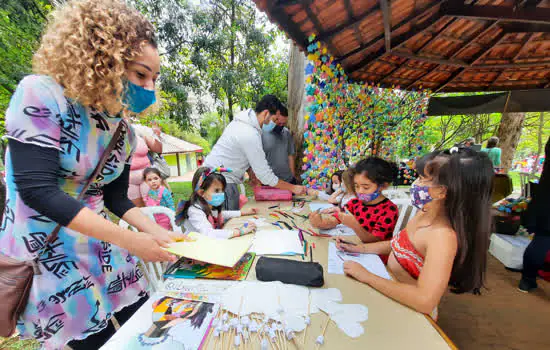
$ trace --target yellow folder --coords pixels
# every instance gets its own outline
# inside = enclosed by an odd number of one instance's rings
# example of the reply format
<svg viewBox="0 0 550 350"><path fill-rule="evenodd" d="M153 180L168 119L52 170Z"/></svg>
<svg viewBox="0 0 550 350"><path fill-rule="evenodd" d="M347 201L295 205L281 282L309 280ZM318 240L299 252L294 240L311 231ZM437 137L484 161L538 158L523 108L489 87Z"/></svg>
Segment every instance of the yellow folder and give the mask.
<svg viewBox="0 0 550 350"><path fill-rule="evenodd" d="M169 248L163 248L173 254L213 264L229 267L233 267L249 249L252 243L253 235L244 236L237 239L230 239L226 240L214 239L198 233L192 232L188 236L196 240L192 242L176 242L171 244Z"/></svg>

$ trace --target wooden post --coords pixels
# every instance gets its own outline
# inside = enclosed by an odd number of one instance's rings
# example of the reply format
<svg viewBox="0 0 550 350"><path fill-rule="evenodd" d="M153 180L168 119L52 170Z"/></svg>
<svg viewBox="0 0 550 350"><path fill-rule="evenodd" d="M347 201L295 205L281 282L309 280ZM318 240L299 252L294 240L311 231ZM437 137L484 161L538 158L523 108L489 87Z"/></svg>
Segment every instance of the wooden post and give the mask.
<svg viewBox="0 0 550 350"><path fill-rule="evenodd" d="M288 99L289 121L289 128L293 136L295 144L296 154L295 170L299 182L299 177L301 173L303 153L304 114L305 82L305 59L304 55L295 44L291 40L290 45L288 76Z"/></svg>
<svg viewBox="0 0 550 350"><path fill-rule="evenodd" d="M177 170L178 176L181 176L180 164L179 153L176 153L177 166Z"/></svg>
<svg viewBox="0 0 550 350"><path fill-rule="evenodd" d="M510 167L520 138L525 117L525 113L512 113L508 112L511 93L509 91L502 115L498 131L499 143L502 152L501 159L501 167L507 172Z"/></svg>

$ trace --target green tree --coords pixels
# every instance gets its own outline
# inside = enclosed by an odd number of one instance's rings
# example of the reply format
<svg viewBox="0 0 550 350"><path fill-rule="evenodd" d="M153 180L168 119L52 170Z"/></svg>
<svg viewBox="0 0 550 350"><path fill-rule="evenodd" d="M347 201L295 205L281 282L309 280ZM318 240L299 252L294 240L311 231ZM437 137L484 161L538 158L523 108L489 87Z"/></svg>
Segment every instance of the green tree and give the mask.
<svg viewBox="0 0 550 350"><path fill-rule="evenodd" d="M48 14L52 8L50 1L42 0L2 0L0 4L0 125L0 133L4 135L5 131L4 125L5 113L11 96L20 80L26 75L32 73L32 55L38 46L42 30Z"/></svg>
<svg viewBox="0 0 550 350"><path fill-rule="evenodd" d="M205 114L201 120L200 125L200 132L201 136L205 138L209 141L212 146L215 144L221 135L225 126L227 122L227 118L221 116L216 112L211 112Z"/></svg>
<svg viewBox="0 0 550 350"><path fill-rule="evenodd" d="M257 16L258 12L253 2L246 0L203 0L193 13L193 24L197 29L194 36L191 51L191 61L197 67L209 93L218 101L218 114L226 116L232 121L234 110L237 106L243 108L249 107L252 101L257 100L265 85L263 78L270 74L265 72L266 62L269 62L269 46L274 42L277 32L273 29L268 29L266 16Z"/></svg>

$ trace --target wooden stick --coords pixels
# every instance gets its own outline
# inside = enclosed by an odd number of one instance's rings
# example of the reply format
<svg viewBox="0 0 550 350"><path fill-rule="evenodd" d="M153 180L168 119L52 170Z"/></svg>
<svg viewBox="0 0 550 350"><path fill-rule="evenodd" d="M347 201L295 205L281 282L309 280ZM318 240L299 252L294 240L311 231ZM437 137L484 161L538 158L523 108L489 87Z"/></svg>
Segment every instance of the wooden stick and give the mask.
<svg viewBox="0 0 550 350"><path fill-rule="evenodd" d="M211 327L207 336L205 344L203 347L204 349L208 349L208 347L207 347L209 344L213 335L214 329L214 327ZM214 318L215 320L216 318L221 322L220 312L221 313L222 313L222 309L221 304L220 306L217 313Z"/></svg>
<svg viewBox="0 0 550 350"><path fill-rule="evenodd" d="M321 335L322 336L324 337L325 333L330 321L330 317L327 313L327 320L325 324L324 328ZM317 344L316 349L319 349L321 345L319 344Z"/></svg>
<svg viewBox="0 0 550 350"><path fill-rule="evenodd" d="M311 317L310 319L310 324L306 324L306 327L304 331L303 340L303 346L305 346L306 340L306 336L308 327L310 326L311 322ZM311 295L309 292L308 297L308 302L307 313L307 317L310 317L310 311L311 299Z"/></svg>

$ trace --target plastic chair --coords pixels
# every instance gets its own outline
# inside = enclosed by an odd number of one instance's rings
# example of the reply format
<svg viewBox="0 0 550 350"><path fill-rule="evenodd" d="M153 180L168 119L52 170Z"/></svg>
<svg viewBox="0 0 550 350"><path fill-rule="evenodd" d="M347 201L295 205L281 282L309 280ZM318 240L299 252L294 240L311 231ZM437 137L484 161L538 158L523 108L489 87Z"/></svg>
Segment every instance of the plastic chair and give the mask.
<svg viewBox="0 0 550 350"><path fill-rule="evenodd" d="M394 235L399 232L406 227L407 222L417 213L418 209L412 205L410 199L398 198L400 199L393 199L392 202L398 207L399 215L395 227L393 234Z"/></svg>
<svg viewBox="0 0 550 350"><path fill-rule="evenodd" d="M181 229L176 225L175 220L175 212L168 208L160 206L155 206L153 207L144 207L140 208L142 212L152 220L155 221L155 219L154 215L157 214L163 214L167 216L169 218L172 229L175 232L181 232Z"/></svg>
<svg viewBox="0 0 550 350"><path fill-rule="evenodd" d="M151 292L160 291L164 280L163 274L168 263L163 264L159 262L145 262L140 259L140 263L143 269L144 274L149 283L149 288ZM175 213L171 209L163 207L143 207L145 208L140 208L145 215L154 220L154 214L164 214L169 217L172 227L180 232L181 230L175 223ZM137 232L138 230L123 220L120 220L119 225L122 228L131 230Z"/></svg>

